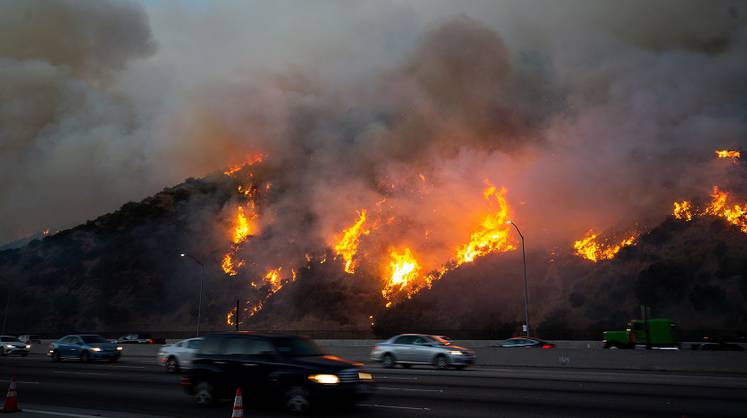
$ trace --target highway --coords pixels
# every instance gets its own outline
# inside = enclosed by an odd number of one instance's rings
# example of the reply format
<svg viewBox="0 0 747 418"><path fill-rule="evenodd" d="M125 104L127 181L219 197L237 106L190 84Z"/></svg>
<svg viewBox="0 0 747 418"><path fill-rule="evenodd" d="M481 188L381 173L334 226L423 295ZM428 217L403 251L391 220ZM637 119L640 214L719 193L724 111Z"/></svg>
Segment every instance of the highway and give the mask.
<svg viewBox="0 0 747 418"><path fill-rule="evenodd" d="M368 417L694 417L747 416L747 376L741 374L598 370L562 368L507 367L476 367L462 371L438 371L427 367L407 369L384 369L371 365L379 385L376 394L352 410L326 411L321 415ZM0 390L5 391L12 375L16 377L21 408L38 412L37 416L182 417L231 417L231 401L207 409L197 408L179 386L179 376L166 374L153 357L124 357L119 363L85 364L74 362L53 363L40 353L33 353L28 357L0 357ZM286 416L282 410L247 405L246 417L273 417Z"/></svg>

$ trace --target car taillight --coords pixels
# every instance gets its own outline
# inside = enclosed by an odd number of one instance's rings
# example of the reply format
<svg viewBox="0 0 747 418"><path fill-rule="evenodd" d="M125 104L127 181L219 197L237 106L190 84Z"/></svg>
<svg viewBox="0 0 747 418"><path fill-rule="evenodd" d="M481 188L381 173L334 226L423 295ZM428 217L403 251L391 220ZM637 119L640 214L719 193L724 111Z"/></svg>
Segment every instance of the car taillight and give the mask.
<svg viewBox="0 0 747 418"><path fill-rule="evenodd" d="M191 379L188 377L185 376L181 378L180 384L183 386L190 386L191 384Z"/></svg>
<svg viewBox="0 0 747 418"><path fill-rule="evenodd" d="M554 345L550 344L543 344L542 347L542 349L550 349L554 347Z"/></svg>
<svg viewBox="0 0 747 418"><path fill-rule="evenodd" d="M155 340L153 339L148 339L148 343L150 344L154 344L155 342Z"/></svg>

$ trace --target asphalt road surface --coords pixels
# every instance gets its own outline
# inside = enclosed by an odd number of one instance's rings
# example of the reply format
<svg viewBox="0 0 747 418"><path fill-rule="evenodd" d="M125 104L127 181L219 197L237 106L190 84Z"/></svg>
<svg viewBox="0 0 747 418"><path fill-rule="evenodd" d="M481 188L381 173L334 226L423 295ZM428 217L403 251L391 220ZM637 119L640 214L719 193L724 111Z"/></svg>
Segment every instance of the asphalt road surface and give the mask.
<svg viewBox="0 0 747 418"><path fill-rule="evenodd" d="M747 416L747 375L615 371L611 370L580 370L568 368L538 368L524 367L498 368L476 367L462 371L439 371L428 368L387 369L371 366L378 383L377 393L351 411L324 411L323 416L386 417L681 417ZM41 354L32 354L28 357L0 357L0 391L5 392L11 375L16 377L19 401L22 408L38 412L40 416L89 416L230 417L232 406L230 400L211 408L197 408L179 386L180 376L166 374L153 358L141 357L124 358L118 363L83 364L71 361L53 363ZM280 409L246 405L245 417L273 417L286 416Z"/></svg>

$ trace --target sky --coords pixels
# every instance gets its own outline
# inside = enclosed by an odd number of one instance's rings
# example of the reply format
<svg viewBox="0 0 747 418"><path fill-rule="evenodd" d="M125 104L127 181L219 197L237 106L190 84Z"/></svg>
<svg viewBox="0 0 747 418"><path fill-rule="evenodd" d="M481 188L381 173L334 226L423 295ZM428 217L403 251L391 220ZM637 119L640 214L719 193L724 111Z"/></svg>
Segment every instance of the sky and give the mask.
<svg viewBox="0 0 747 418"><path fill-rule="evenodd" d="M421 204L442 207L452 199L463 202L430 221L453 217L480 197L486 179L506 188L519 220L549 243L579 234L589 228L608 229L661 220L669 212L672 200L705 195L716 182L742 193L743 183L732 180L733 166L712 160L715 147L743 147L747 141L745 4L735 1L586 2L573 0L501 1L222 1L6 0L0 8L0 242L74 226L183 181L242 162L253 152L267 153L281 180L294 186L276 208L296 204L310 207L319 220L314 232L324 237L347 222L353 212L386 196L396 203L398 217L415 218ZM408 179L424 171L439 192L426 200L381 191L390 178Z"/></svg>

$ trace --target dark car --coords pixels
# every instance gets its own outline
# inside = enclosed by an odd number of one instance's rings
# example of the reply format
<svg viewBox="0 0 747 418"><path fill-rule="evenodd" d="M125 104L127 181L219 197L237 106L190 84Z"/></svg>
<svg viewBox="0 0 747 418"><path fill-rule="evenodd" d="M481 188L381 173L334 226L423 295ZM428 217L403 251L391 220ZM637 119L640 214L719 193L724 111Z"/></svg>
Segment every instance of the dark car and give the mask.
<svg viewBox="0 0 747 418"><path fill-rule="evenodd" d="M362 364L326 354L312 339L297 336L260 334L244 332L207 335L193 359L192 367L181 381L188 394L194 395L197 405L209 405L222 398L230 398L240 386L247 401L263 401L280 402L290 411L299 413L308 411L312 405L323 404L333 401L339 404L350 404L371 394L374 386L373 375L362 368Z"/></svg>
<svg viewBox="0 0 747 418"><path fill-rule="evenodd" d="M548 349L555 348L555 344L537 338L529 337L513 337L498 343L496 347L505 348L535 348Z"/></svg>
<svg viewBox="0 0 747 418"><path fill-rule="evenodd" d="M107 360L111 362L117 361L121 356L123 348L98 335L92 334L83 334L81 335L69 335L61 338L49 344L49 349L47 355L54 361L60 361L64 359L74 359L86 362L97 360Z"/></svg>
<svg viewBox="0 0 747 418"><path fill-rule="evenodd" d="M744 347L739 344L721 341L722 342L708 342L697 345L693 348L697 350L708 351L745 351Z"/></svg>
<svg viewBox="0 0 747 418"><path fill-rule="evenodd" d="M148 334L140 333L126 334L115 341L119 344L166 344L165 338L161 337L152 337Z"/></svg>

